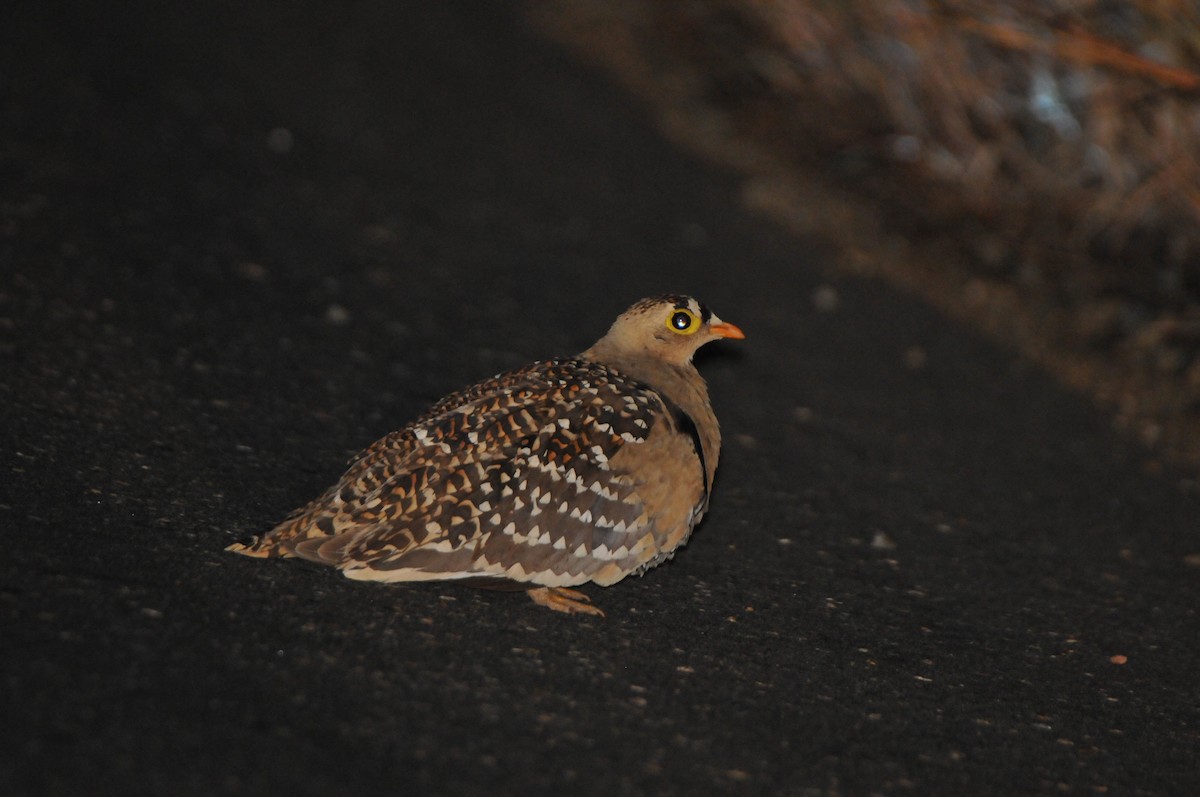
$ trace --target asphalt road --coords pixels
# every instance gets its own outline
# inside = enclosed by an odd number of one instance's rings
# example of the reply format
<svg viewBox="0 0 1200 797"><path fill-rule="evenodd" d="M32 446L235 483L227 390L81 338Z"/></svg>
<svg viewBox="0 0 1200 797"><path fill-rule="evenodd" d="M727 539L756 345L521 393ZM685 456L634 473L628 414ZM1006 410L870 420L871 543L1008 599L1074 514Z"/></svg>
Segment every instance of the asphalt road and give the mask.
<svg viewBox="0 0 1200 797"><path fill-rule="evenodd" d="M171 794L1190 794L1200 790L1199 498L1194 483L1112 434L1107 420L1025 364L887 287L826 273L821 251L741 211L736 182L671 149L622 95L531 34L506 5L370 2L339 4L269 2L192 7L43 3L12 12L0 35L0 530L0 792L6 795ZM664 291L692 292L749 334L746 342L716 344L702 361L727 441L709 518L672 563L608 589L590 588L607 619L558 616L517 595L446 586L379 587L298 562L258 562L222 552L231 540L265 528L336 478L346 457L450 390L527 360L582 350L635 298Z"/></svg>

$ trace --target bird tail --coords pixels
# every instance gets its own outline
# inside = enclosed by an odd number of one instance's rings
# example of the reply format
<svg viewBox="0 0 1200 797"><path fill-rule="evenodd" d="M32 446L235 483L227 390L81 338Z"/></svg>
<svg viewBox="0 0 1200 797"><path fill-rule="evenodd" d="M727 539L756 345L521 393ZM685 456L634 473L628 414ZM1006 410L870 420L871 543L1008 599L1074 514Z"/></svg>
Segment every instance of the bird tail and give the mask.
<svg viewBox="0 0 1200 797"><path fill-rule="evenodd" d="M296 555L295 547L308 540L329 538L333 533L332 519L327 512L313 511L306 507L287 518L265 534L253 535L227 546L225 550L256 558L291 557Z"/></svg>
<svg viewBox="0 0 1200 797"><path fill-rule="evenodd" d="M241 541L226 546L225 550L256 558L266 558L271 556L272 552L264 543L264 539L265 535L253 535Z"/></svg>

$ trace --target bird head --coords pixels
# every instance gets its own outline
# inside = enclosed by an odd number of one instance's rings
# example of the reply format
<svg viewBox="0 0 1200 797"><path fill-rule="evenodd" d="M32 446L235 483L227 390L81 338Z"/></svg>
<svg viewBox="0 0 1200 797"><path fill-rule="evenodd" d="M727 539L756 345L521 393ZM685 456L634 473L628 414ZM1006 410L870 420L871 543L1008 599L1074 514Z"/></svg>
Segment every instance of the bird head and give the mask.
<svg viewBox="0 0 1200 797"><path fill-rule="evenodd" d="M743 339L745 335L736 325L721 320L694 298L680 295L666 295L640 300L619 316L605 336L591 350L599 355L608 352L621 356L650 356L672 364L683 365L691 361L696 351L706 343L719 338Z"/></svg>

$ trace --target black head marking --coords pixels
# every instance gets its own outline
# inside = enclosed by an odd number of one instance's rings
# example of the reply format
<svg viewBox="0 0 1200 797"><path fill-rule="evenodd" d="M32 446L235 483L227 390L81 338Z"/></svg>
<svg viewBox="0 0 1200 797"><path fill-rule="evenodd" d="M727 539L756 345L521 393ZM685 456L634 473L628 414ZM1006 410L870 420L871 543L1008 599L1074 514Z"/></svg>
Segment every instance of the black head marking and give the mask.
<svg viewBox="0 0 1200 797"><path fill-rule="evenodd" d="M698 308L702 323L708 323L712 317L711 311L702 303L692 297L680 294L664 294L639 301L630 310L645 310L661 304L668 304L677 310L691 310L693 302Z"/></svg>

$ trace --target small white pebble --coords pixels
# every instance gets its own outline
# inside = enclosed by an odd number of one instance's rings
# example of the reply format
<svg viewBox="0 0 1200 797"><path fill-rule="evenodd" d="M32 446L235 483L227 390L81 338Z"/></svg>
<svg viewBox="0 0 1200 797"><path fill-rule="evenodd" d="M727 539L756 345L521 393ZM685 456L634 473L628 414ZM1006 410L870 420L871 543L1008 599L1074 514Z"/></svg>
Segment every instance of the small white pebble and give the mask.
<svg viewBox="0 0 1200 797"><path fill-rule="evenodd" d="M840 304L840 297L836 288L831 285L823 284L814 291L812 297L813 306L818 312L827 313L831 313L836 311Z"/></svg>
<svg viewBox="0 0 1200 797"><path fill-rule="evenodd" d="M325 313L325 319L327 323L337 326L343 326L349 323L351 319L351 315L348 309L341 305L336 303L328 306Z"/></svg>
<svg viewBox="0 0 1200 797"><path fill-rule="evenodd" d="M895 550L896 544L885 532L876 532L871 541L870 547L882 550Z"/></svg>

